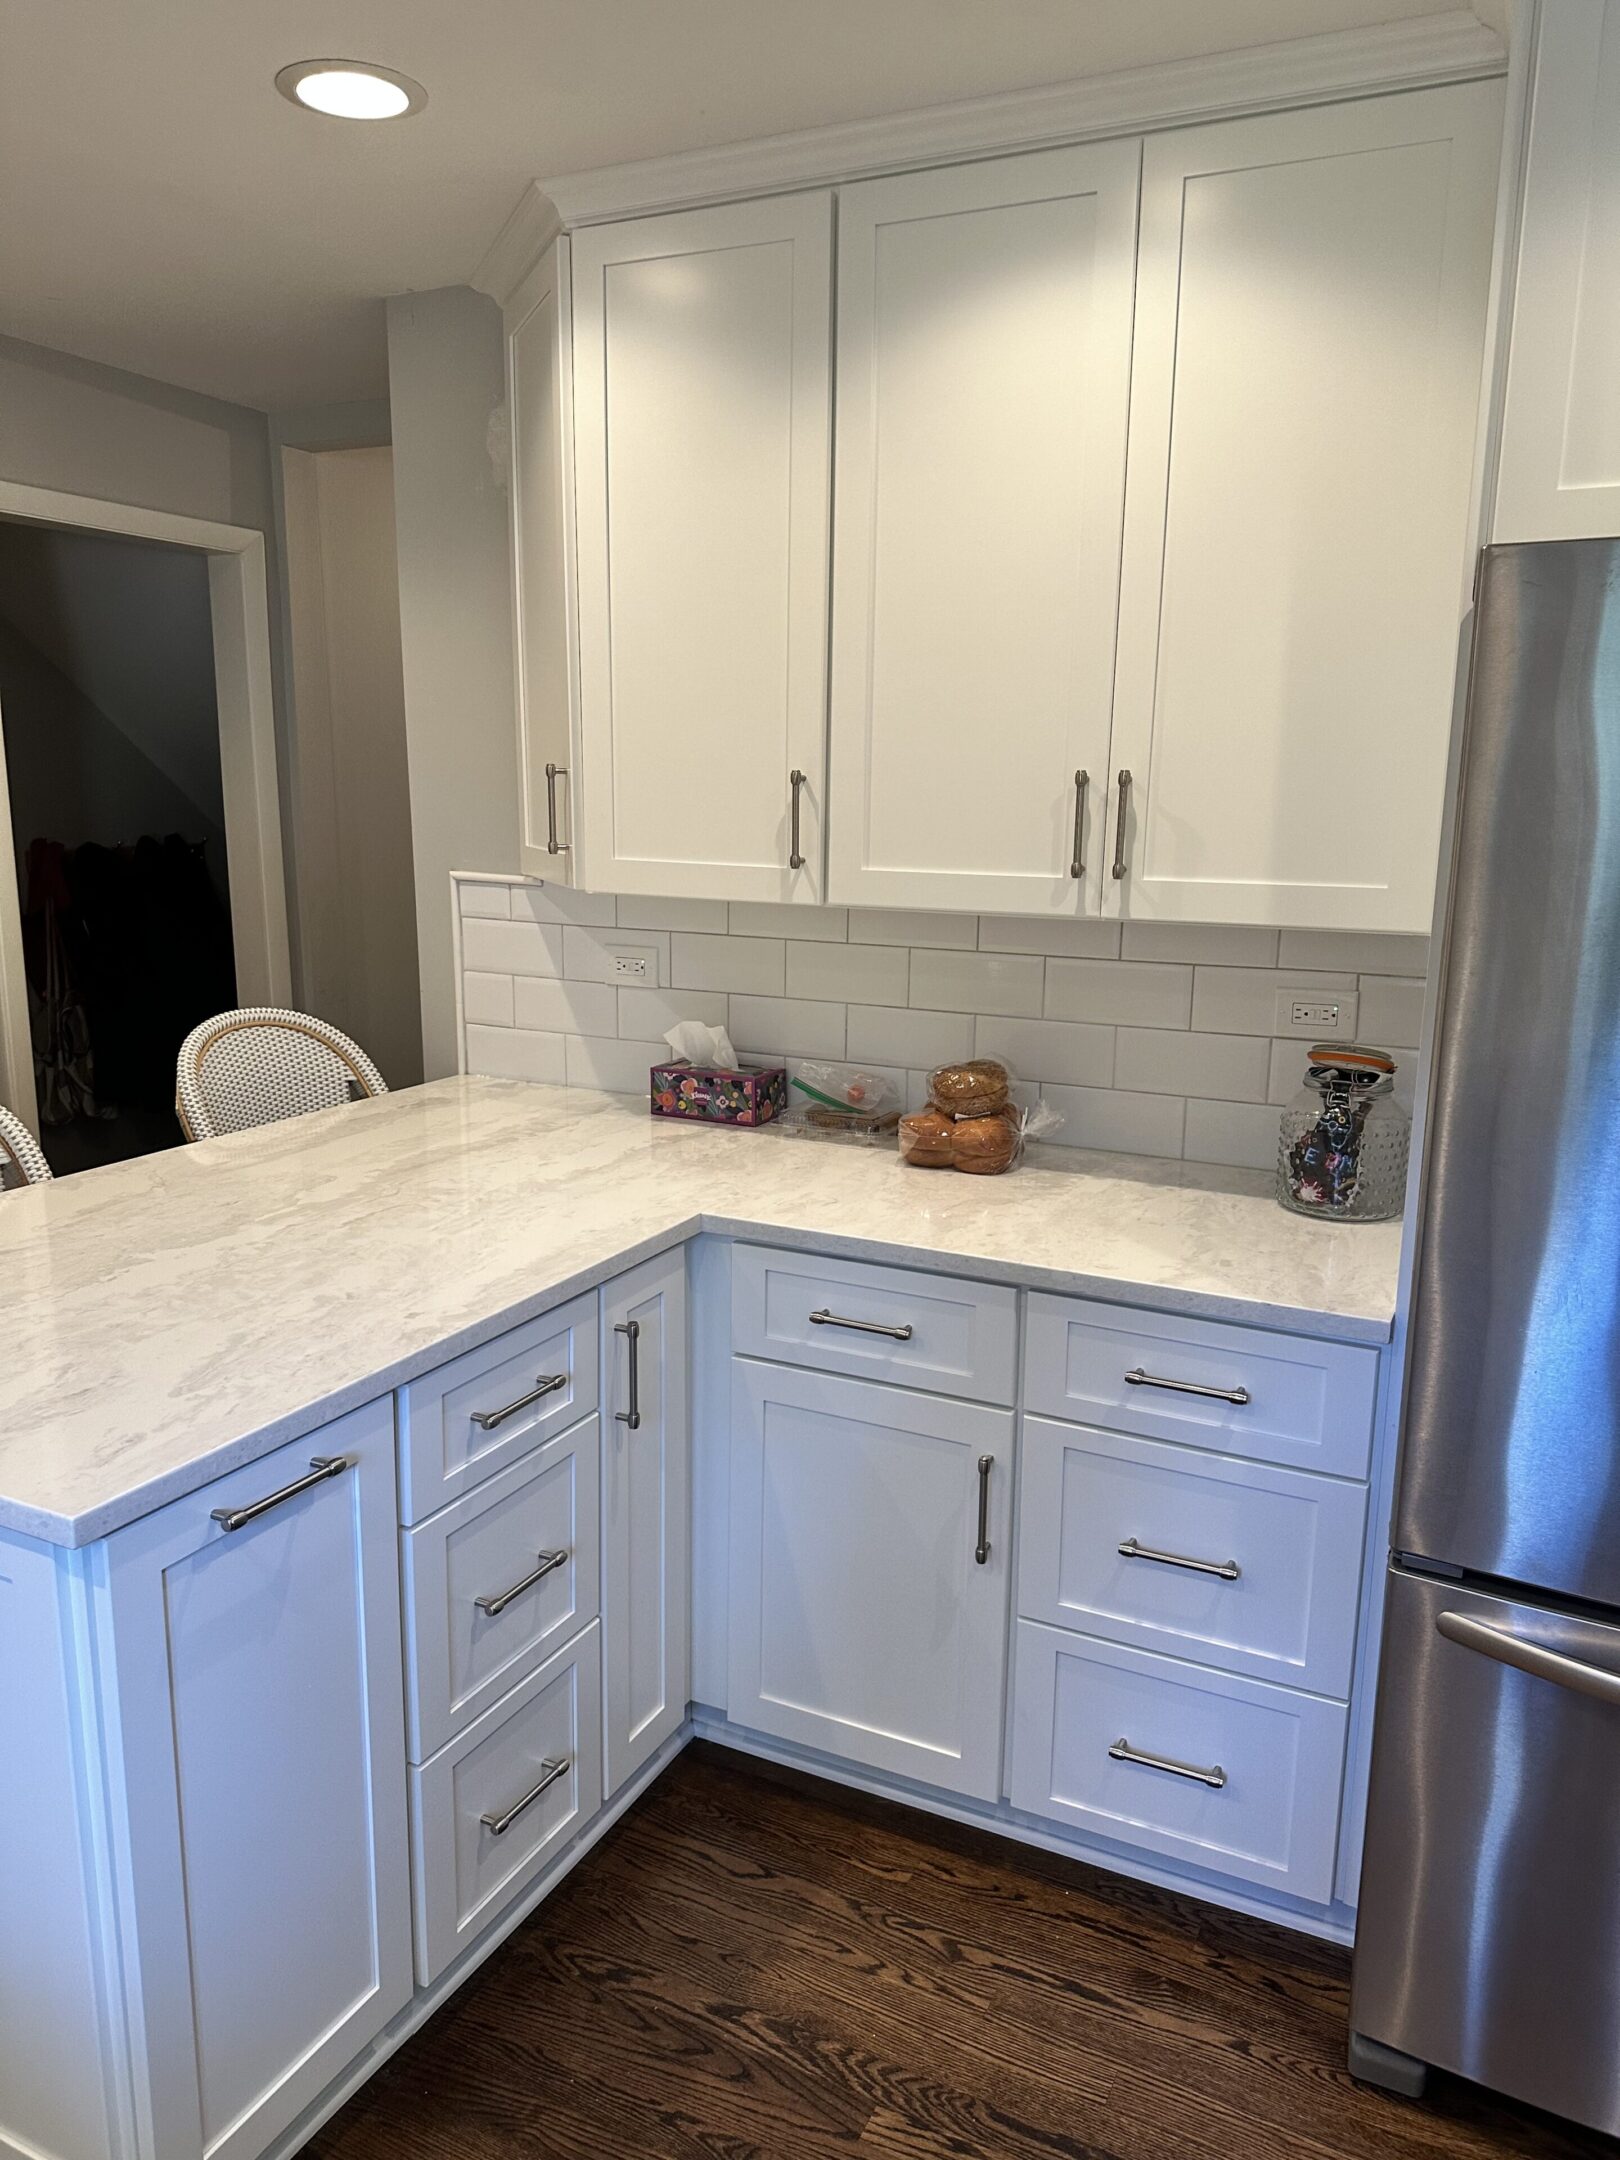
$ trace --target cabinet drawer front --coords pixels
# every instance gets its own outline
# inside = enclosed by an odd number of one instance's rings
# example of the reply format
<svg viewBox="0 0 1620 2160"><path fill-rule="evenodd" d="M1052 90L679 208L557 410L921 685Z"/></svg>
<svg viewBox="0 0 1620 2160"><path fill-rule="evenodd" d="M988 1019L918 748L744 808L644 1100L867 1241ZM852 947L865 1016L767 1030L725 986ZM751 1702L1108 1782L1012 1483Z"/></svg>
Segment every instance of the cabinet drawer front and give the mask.
<svg viewBox="0 0 1620 2160"><path fill-rule="evenodd" d="M544 1870L596 1813L601 1803L600 1647L595 1623L411 1775L415 1862L417 1975L425 1987Z"/></svg>
<svg viewBox="0 0 1620 2160"><path fill-rule="evenodd" d="M1329 1474L1364 1478L1369 1458L1377 1374L1377 1352L1216 1323L1156 1315L1098 1303L1037 1294L1030 1296L1027 1321L1026 1404L1031 1411Z"/></svg>
<svg viewBox="0 0 1620 2160"><path fill-rule="evenodd" d="M1018 1623L1011 1797L1015 1807L1099 1836L1308 1900L1327 1902L1331 1895L1347 1712L1343 1706L1024 1621Z"/></svg>
<svg viewBox="0 0 1620 2160"><path fill-rule="evenodd" d="M1020 1515L1019 1610L1023 1616L1192 1659L1218 1668L1334 1696L1347 1696L1354 1650L1365 1503L1364 1487L1159 1443L1029 1418L1024 1425Z"/></svg>
<svg viewBox="0 0 1620 2160"><path fill-rule="evenodd" d="M419 1763L599 1612L600 1423L594 1415L403 1536L407 1623L411 1756Z"/></svg>
<svg viewBox="0 0 1620 2160"><path fill-rule="evenodd" d="M741 1353L1001 1404L1014 1401L1017 1357L1016 1292L917 1271L743 1246L735 1251L733 1273L734 1348Z"/></svg>
<svg viewBox="0 0 1620 2160"><path fill-rule="evenodd" d="M447 1363L407 1385L399 1395L402 1521L412 1525L561 1432L598 1407L597 1297L590 1292Z"/></svg>

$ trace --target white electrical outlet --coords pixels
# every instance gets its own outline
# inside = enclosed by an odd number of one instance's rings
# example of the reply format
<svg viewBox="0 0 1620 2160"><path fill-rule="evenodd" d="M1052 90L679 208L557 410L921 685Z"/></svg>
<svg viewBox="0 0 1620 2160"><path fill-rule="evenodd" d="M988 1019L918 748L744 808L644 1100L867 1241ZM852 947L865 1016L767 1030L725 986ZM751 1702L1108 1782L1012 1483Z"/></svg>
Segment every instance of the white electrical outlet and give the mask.
<svg viewBox="0 0 1620 2160"><path fill-rule="evenodd" d="M613 981L656 987L658 976L656 948L611 948L613 961Z"/></svg>
<svg viewBox="0 0 1620 2160"><path fill-rule="evenodd" d="M1274 1023L1276 1035L1344 1039L1353 1036L1356 1028L1358 1000L1357 992L1284 988L1277 991Z"/></svg>

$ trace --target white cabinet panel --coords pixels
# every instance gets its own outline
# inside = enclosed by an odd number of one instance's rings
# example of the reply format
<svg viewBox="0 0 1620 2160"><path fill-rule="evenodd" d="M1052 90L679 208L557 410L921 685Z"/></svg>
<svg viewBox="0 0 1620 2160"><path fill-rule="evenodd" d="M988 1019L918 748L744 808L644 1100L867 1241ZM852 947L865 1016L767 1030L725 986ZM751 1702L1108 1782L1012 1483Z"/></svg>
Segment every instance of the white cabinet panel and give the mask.
<svg viewBox="0 0 1620 2160"><path fill-rule="evenodd" d="M829 476L832 197L819 192L585 229L572 239L583 773L579 803L580 882L601 891L815 902L822 897ZM792 771L806 775L800 795L800 869L792 868Z"/></svg>
<svg viewBox="0 0 1620 2160"><path fill-rule="evenodd" d="M1460 620L1467 588L1468 516L1502 106L1500 85L1483 82L1151 136L1145 147L1109 838L1113 854L1122 769L1133 778L1119 851L1126 875L1105 879L1105 905L1131 918L1423 931L1430 922Z"/></svg>
<svg viewBox="0 0 1620 2160"><path fill-rule="evenodd" d="M1355 1640L1366 1494L1359 1485L1030 1417L1023 1424L1018 1596L1021 1615L1235 1672L1340 1698L1348 1695Z"/></svg>
<svg viewBox="0 0 1620 2160"><path fill-rule="evenodd" d="M999 1790L1012 1458L1012 1414L861 1381L737 1360L733 1377L728 1715L742 1725L973 1797L994 1801ZM981 1488L987 1494L986 1549L977 1543Z"/></svg>
<svg viewBox="0 0 1620 2160"><path fill-rule="evenodd" d="M832 710L831 899L844 902L1073 914L1098 908L1128 411L1139 142L1130 139L878 180L842 189L839 207L838 408ZM1076 772L1090 775L1076 876Z"/></svg>
<svg viewBox="0 0 1620 2160"><path fill-rule="evenodd" d="M136 2009L150 2076L154 2148L166 2160L253 2160L410 1999L411 1977L392 1403L375 1402L117 1533L105 1548L111 1652L135 1925ZM215 1514L285 1494L253 1519L230 1529ZM316 1463L344 1467L315 1480Z"/></svg>
<svg viewBox="0 0 1620 2160"><path fill-rule="evenodd" d="M419 1763L599 1612L600 1423L594 1415L402 1536L411 1759Z"/></svg>
<svg viewBox="0 0 1620 2160"><path fill-rule="evenodd" d="M690 1694L690 1449L685 1248L646 1262L603 1288L603 1368L608 1377L603 1453L605 1791L612 1795L684 1721Z"/></svg>
<svg viewBox="0 0 1620 2160"><path fill-rule="evenodd" d="M507 397L510 434L510 498L520 793L520 866L526 874L565 884L575 881L572 825L578 809L569 793L575 767L578 690L574 537L573 420L569 240L560 236L513 294L505 310Z"/></svg>
<svg viewBox="0 0 1620 2160"><path fill-rule="evenodd" d="M1526 165L1493 535L1496 542L1620 536L1620 141L1620 0L1552 0L1538 11Z"/></svg>
<svg viewBox="0 0 1620 2160"><path fill-rule="evenodd" d="M1018 1624L1011 1798L1015 1807L1097 1835L1301 1898L1327 1903L1331 1894L1347 1711L1344 1706L1021 1620Z"/></svg>

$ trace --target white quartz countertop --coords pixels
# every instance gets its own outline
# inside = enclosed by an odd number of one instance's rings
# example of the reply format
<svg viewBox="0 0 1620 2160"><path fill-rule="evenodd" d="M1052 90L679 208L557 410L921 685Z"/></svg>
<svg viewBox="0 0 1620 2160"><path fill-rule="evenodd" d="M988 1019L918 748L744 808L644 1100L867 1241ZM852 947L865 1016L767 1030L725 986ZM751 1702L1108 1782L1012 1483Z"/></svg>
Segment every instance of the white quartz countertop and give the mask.
<svg viewBox="0 0 1620 2160"><path fill-rule="evenodd" d="M1287 1329L1359 1344L1387 1342L1395 1303L1399 1225L1319 1225L1280 1210L1263 1175L1069 1150L1042 1150L1000 1179L904 1169L894 1153L663 1121L626 1099L497 1080L460 1079L95 1171L0 1198L0 1527L69 1547L85 1544L628 1265L702 1230Z"/></svg>

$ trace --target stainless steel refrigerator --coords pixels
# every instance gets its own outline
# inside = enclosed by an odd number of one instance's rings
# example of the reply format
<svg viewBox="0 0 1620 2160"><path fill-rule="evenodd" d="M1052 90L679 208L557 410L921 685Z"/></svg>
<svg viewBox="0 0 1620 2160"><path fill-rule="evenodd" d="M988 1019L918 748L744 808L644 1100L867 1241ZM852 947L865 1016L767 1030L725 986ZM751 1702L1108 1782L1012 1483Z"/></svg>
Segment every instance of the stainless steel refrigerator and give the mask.
<svg viewBox="0 0 1620 2160"><path fill-rule="evenodd" d="M1493 548L1484 558L1477 608L1414 1294L1406 1417L1395 1512L1354 1975L1351 2068L1410 2091L1435 2064L1608 2132L1620 2132L1620 542L1586 541Z"/></svg>

